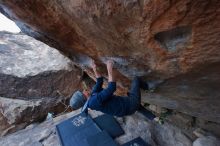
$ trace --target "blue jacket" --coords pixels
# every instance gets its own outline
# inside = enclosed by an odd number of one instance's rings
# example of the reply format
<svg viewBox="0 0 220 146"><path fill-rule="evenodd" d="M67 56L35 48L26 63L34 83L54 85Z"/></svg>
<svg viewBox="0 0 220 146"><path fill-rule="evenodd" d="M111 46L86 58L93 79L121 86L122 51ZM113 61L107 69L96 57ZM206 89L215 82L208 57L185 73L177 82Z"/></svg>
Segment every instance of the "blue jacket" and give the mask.
<svg viewBox="0 0 220 146"><path fill-rule="evenodd" d="M117 116L123 116L131 114L129 109L130 102L128 98L128 97L115 96L114 93L116 90L116 82L110 82L108 83L108 87L104 89L102 87L103 82L103 78L101 77L99 78L97 78L97 80L96 84L93 88L91 95L88 101L88 107L94 110L100 111L107 114Z"/></svg>

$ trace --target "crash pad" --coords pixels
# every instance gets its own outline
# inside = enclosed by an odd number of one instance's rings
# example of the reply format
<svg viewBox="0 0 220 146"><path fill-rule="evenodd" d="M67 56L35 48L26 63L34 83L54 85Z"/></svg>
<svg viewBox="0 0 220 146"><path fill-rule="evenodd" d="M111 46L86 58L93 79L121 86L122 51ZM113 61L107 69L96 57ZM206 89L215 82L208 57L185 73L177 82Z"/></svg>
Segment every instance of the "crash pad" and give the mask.
<svg viewBox="0 0 220 146"><path fill-rule="evenodd" d="M94 117L94 122L98 125L100 129L104 130L113 138L115 138L124 134L124 130L122 129L120 125L114 117L110 115L106 114L99 116L95 118Z"/></svg>

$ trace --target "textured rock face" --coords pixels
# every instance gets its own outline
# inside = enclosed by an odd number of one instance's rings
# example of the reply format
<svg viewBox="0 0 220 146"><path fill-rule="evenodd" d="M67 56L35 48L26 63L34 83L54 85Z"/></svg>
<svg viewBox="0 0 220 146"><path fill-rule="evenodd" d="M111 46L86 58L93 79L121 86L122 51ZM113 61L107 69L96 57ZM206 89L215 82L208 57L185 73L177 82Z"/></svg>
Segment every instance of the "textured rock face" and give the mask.
<svg viewBox="0 0 220 146"><path fill-rule="evenodd" d="M199 138L197 140L193 142L193 146L216 146L220 145L220 140L214 137L210 136L207 136Z"/></svg>
<svg viewBox="0 0 220 146"><path fill-rule="evenodd" d="M22 34L15 34L4 32L0 32L0 91L0 95L4 97L24 97L28 98L35 97L54 97L59 95L58 92L66 96L71 94L76 88L79 83L81 77L81 73L80 69L75 68L69 59L60 54L58 51L26 35Z"/></svg>
<svg viewBox="0 0 220 146"><path fill-rule="evenodd" d="M55 72L61 70L71 70L71 62L69 59L62 55L56 50L43 43L32 38L22 33L16 34L11 33L2 31L4 32L0 32L0 42L1 52L0 56L1 58L0 67L1 65L0 71L2 74L6 74L16 76L22 78L23 76L23 78L27 76L33 76L46 71L53 71Z"/></svg>
<svg viewBox="0 0 220 146"><path fill-rule="evenodd" d="M178 129L168 124L163 125L159 125L156 123L149 122L141 115L137 113L131 116L127 117L123 119L118 119L121 125L125 132L126 133L115 140L120 144L130 141L130 140L139 136L143 138L147 142L153 146L192 146L192 142ZM40 146L44 145L49 146L60 146L55 130L55 125L64 120L80 112L76 111L55 118L51 121L46 121L38 125L34 125L30 126L25 129L5 137L0 138L0 145L4 146L8 145L13 146L25 146L27 145L32 146L38 145ZM92 116L94 117L100 114L92 110Z"/></svg>
<svg viewBox="0 0 220 146"><path fill-rule="evenodd" d="M62 55L56 50L48 46L47 45L21 33L17 34L14 34L6 32L0 32L0 96L7 98L0 98L0 136L22 129L33 122L40 121L47 115L48 111L59 112L64 111L64 106L59 102L61 101L65 102L70 95L76 90L78 89L81 82L82 73L80 69L75 67L69 59Z"/></svg>
<svg viewBox="0 0 220 146"><path fill-rule="evenodd" d="M43 119L51 107L52 106L50 103L56 104L56 102L59 102L51 98L50 100L49 98L34 100L30 100L28 101L16 99L11 99L0 97L0 124L1 122L0 131L0 137L12 132L22 129L28 125L32 122L34 122L40 119Z"/></svg>
<svg viewBox="0 0 220 146"><path fill-rule="evenodd" d="M162 107L166 107L170 109L175 109L184 113L189 114L193 116L201 118L208 121L212 121L220 123L220 102L219 98L220 78L219 64L213 64L203 69L199 69L197 73L193 72L184 75L176 76L176 78L170 79L168 80L157 89L155 93L143 93L142 96L143 96L142 101L145 102L162 106Z"/></svg>
<svg viewBox="0 0 220 146"><path fill-rule="evenodd" d="M58 0L48 1L26 0L19 1L11 0L0 0L0 11L10 18L16 21L22 31L62 51L91 76L93 76L90 69L87 67L90 60L95 59L100 66L100 70L105 74L104 63L109 58L113 59L116 63L117 70L116 75L120 87L124 89L129 84L128 79L135 75L142 76L147 76L151 79L160 78L167 79L167 83L162 87L169 90L158 91L159 97L164 100L159 102L162 107L166 107L179 110L179 111L209 120L219 122L219 110L219 90L220 84L219 76L220 52L219 48L220 44L220 0L180 0L176 1L160 0L153 1L149 0L118 0L114 1L100 0L66 0L62 1ZM170 106L170 100L174 101ZM205 106L205 110L200 111Z"/></svg>
<svg viewBox="0 0 220 146"><path fill-rule="evenodd" d="M207 63L219 62L219 54L220 52L218 48L220 43L219 39L219 7L220 3L218 0L210 1L203 0L195 1L186 0L176 1L149 1L145 0L141 1L134 0L130 1L120 0L122 1L87 1L83 0L71 1L67 0L63 1L58 1L42 2L33 0L29 1L24 0L19 2L12 0L3 1L1 3L2 12L17 21L17 23L23 31L37 38L50 43L73 57L79 57L73 52L81 53L95 59L101 63L106 57L113 57L118 64L123 66L117 69L124 75L131 76L137 70L143 75L147 75L148 71L159 73L163 78L186 72L193 68L197 67L202 64ZM59 43L58 47L55 43ZM80 62L82 65L84 62Z"/></svg>

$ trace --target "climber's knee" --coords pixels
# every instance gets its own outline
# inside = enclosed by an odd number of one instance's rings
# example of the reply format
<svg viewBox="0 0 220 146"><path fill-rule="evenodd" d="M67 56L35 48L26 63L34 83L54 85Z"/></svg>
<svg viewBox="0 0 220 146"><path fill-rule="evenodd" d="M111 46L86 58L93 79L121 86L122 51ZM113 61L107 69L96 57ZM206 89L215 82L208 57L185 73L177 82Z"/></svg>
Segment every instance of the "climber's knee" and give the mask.
<svg viewBox="0 0 220 146"><path fill-rule="evenodd" d="M133 101L130 103L129 110L129 114L132 114L138 110L140 106L140 102L138 101Z"/></svg>

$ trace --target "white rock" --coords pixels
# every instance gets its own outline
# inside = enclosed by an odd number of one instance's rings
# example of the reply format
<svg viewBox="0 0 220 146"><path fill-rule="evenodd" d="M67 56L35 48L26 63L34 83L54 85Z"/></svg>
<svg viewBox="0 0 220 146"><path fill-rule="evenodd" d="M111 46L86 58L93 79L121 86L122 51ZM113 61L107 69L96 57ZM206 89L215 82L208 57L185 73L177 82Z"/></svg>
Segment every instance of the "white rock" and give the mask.
<svg viewBox="0 0 220 146"><path fill-rule="evenodd" d="M67 70L71 70L71 60L64 56L57 50L33 38L23 34L22 33L16 34L11 33L7 32L0 32L0 73L17 76L18 77L33 76L48 70L52 71Z"/></svg>

